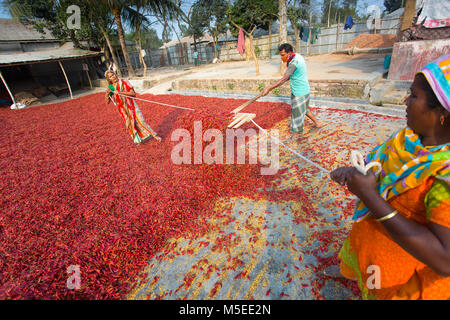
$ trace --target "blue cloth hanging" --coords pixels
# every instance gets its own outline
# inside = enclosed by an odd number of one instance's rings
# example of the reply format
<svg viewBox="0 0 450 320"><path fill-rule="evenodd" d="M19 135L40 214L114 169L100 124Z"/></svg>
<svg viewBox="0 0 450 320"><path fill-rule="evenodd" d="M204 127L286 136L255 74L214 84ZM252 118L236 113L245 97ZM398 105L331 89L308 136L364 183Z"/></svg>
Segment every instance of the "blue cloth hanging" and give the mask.
<svg viewBox="0 0 450 320"><path fill-rule="evenodd" d="M351 29L354 23L352 18L350 15L346 20L344 28L344 30Z"/></svg>

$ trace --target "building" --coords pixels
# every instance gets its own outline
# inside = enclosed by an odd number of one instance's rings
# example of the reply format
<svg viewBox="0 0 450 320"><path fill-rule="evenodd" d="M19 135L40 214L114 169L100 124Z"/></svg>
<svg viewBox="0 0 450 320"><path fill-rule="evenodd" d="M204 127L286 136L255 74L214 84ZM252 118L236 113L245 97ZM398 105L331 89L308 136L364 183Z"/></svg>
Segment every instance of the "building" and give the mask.
<svg viewBox="0 0 450 320"><path fill-rule="evenodd" d="M65 95L73 97L74 91L92 87L92 81L102 76L104 67L100 57L104 54L99 51L92 51L75 48L71 42L62 43L48 32L44 34L39 33L30 26L26 26L13 19L0 19L0 105L9 105L18 102L28 105L46 102Z"/></svg>

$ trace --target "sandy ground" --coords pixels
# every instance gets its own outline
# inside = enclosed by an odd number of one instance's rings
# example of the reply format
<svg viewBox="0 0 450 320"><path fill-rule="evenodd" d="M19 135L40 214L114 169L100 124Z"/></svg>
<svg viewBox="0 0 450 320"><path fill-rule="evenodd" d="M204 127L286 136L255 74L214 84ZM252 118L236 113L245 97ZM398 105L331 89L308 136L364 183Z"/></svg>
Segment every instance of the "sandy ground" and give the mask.
<svg viewBox="0 0 450 320"><path fill-rule="evenodd" d="M353 56L343 55L334 55L329 54L325 55L314 56L306 58L309 80L338 79L347 79L364 80L373 78L373 72L384 72L383 64L384 62L384 55L377 54ZM260 75L256 75L255 65L253 61L226 62L201 68L197 71L183 78L184 79L239 78L258 79L275 78L279 77L280 59L276 58L269 60L263 60L259 61Z"/></svg>
<svg viewBox="0 0 450 320"><path fill-rule="evenodd" d="M364 54L352 56L347 55L325 54L306 58L309 80L369 80L381 73L385 72L384 65L384 54ZM252 61L248 62L244 61L227 62L216 64L204 65L199 67L182 70L158 70L149 72L146 78L153 79L158 79L179 73L179 80L200 79L276 79L281 77L279 72L280 64L280 59L276 57L270 60L259 60L260 75L256 75L255 63ZM171 80L166 83L162 83L150 89L145 90L144 93L161 94L167 93L170 88Z"/></svg>

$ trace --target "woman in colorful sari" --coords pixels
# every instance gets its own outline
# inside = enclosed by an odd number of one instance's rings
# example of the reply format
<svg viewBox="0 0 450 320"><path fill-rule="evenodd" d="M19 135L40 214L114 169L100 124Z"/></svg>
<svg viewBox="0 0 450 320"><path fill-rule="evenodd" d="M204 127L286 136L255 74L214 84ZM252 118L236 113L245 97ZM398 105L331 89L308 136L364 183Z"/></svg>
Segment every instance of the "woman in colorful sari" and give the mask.
<svg viewBox="0 0 450 320"><path fill-rule="evenodd" d="M343 167L331 172L331 179L345 186L360 199L354 217L356 221L346 239L339 254L340 261L340 275L357 280L364 299L450 299L450 85L450 55L446 55L427 65L416 75L411 87L411 94L405 99L407 120L407 127L394 134L385 142L368 154L365 163L376 161L382 165L381 174L377 177L371 171L365 176L352 167Z"/></svg>
<svg viewBox="0 0 450 320"><path fill-rule="evenodd" d="M105 101L108 105L112 101L117 107L119 112L122 117L129 132L132 138L135 143L140 143L153 136L156 140L161 141L161 139L145 121L141 111L134 99L125 97L124 96L133 97L137 96L133 87L127 80L118 78L114 71L108 69L105 73L105 78L110 84L105 96Z"/></svg>

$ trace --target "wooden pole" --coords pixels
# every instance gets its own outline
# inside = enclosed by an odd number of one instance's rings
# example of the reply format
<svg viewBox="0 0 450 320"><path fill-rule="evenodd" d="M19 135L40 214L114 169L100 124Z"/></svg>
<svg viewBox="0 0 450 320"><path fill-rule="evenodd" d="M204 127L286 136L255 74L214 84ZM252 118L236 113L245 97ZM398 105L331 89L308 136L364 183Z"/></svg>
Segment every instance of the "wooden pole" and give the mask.
<svg viewBox="0 0 450 320"><path fill-rule="evenodd" d="M85 70L89 81L90 86L91 90L93 88L91 79L89 73L89 71L87 70ZM89 69L88 62L85 58L84 60L86 65Z"/></svg>
<svg viewBox="0 0 450 320"><path fill-rule="evenodd" d="M337 22L336 37L336 52L339 48L338 46L339 42L339 29L340 19L340 15Z"/></svg>
<svg viewBox="0 0 450 320"><path fill-rule="evenodd" d="M58 61L61 69L63 73L67 83L69 90L71 98L72 100L73 98L72 91L66 74L62 64L61 61Z"/></svg>
<svg viewBox="0 0 450 320"><path fill-rule="evenodd" d="M16 102L13 95L10 90L0 70L0 77L2 80L2 81L6 88L14 104L16 104Z"/></svg>

